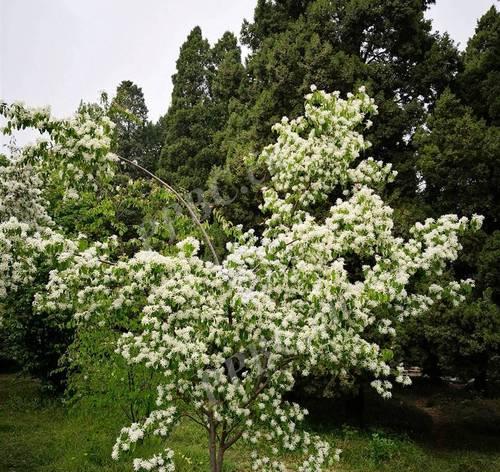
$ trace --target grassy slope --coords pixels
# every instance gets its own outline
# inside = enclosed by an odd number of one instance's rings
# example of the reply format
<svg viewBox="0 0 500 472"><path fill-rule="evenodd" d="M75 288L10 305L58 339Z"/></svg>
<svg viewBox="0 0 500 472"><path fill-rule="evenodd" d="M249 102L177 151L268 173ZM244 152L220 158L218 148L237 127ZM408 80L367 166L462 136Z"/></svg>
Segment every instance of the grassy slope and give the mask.
<svg viewBox="0 0 500 472"><path fill-rule="evenodd" d="M42 398L35 382L12 375L0 375L0 472L58 471L62 472L123 471L132 470L128 459L115 463L110 458L110 451L117 432L126 421L113 411L67 411L59 401ZM336 471L495 472L500 470L500 437L496 428L474 432L473 411L478 409L477 404L470 400L461 406L456 413L469 419L467 429L472 438L479 438L479 443L469 441L461 445L457 442L445 447L425 446L399 435L385 433L361 432L351 427L339 428L316 420L308 426L344 450L341 462L331 469ZM205 436L202 432L187 423L177 430L171 442L178 458L178 468L182 471L208 471L205 447ZM240 446L229 452L225 471L249 471L248 462L249 450ZM393 411L382 411L382 417L403 416L403 411L397 408L401 401L385 406ZM159 444L147 443L137 453L145 458L160 449ZM450 433L452 429L441 429L437 436ZM446 408L457 408L458 403L450 402ZM290 464L296 462L298 458L290 458ZM425 407L432 411L434 404Z"/></svg>

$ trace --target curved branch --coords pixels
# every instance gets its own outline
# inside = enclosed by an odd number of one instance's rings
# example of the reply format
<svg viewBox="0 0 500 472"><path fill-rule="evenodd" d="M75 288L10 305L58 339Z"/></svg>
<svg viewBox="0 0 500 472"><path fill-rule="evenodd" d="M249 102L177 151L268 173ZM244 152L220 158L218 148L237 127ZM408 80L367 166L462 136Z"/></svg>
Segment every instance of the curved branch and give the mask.
<svg viewBox="0 0 500 472"><path fill-rule="evenodd" d="M202 224L196 214L196 211L188 201L182 197L182 195L166 182L142 166L124 157L117 155L118 159L138 169L169 190L175 197L188 211L192 219L201 231L206 242L212 254L214 262L218 265L220 264L215 249L211 240Z"/></svg>

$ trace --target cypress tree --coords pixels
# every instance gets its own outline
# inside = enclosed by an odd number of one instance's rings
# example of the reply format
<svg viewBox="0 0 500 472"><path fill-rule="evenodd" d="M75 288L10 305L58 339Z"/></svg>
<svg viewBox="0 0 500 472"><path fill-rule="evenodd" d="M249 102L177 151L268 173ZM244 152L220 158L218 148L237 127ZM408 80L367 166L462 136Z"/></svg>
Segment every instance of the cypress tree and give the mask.
<svg viewBox="0 0 500 472"><path fill-rule="evenodd" d="M177 64L177 71L173 78L173 90L171 104L165 118L165 143L162 150L159 171L160 175L172 184L187 190L204 189L210 169L224 160L217 143L217 133L224 128L231 99L237 93L243 72L240 50L234 35L227 33L211 48L207 40L203 38L201 28L195 27L181 48Z"/></svg>
<svg viewBox="0 0 500 472"><path fill-rule="evenodd" d="M230 117L225 132L227 157L225 178L218 169L219 185L227 183L237 189L247 186L247 171L243 169L242 154L255 152L271 141L271 126L283 116L295 117L300 111L301 103L311 84L326 90L339 90L345 95L364 83L379 107L379 115L368 137L374 143L371 152L374 157L394 164L399 173L396 183L390 190L390 200L394 206L413 205L418 184L415 166L413 135L418 125L423 123L428 109L432 109L440 93L454 81L459 65L459 52L447 35L440 36L431 31L431 22L423 17L432 0L258 0L253 21L243 23L242 40L250 49L247 65L247 77L240 104L234 107L235 116ZM238 222L252 221L255 209L252 205L246 209L238 208L237 213L244 216L244 221L239 221L228 208L225 215ZM234 171L239 169L241 174L235 176Z"/></svg>

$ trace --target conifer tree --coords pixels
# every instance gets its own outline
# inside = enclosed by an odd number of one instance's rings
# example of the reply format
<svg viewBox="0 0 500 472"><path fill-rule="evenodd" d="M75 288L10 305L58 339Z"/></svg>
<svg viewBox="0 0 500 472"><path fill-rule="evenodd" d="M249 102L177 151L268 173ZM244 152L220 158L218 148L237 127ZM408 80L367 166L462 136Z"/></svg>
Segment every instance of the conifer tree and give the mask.
<svg viewBox="0 0 500 472"><path fill-rule="evenodd" d="M500 14L493 5L481 18L478 23L474 36L469 41L464 56L464 70L459 77L460 97L465 104L471 106L477 116L486 120L488 124L500 125Z"/></svg>
<svg viewBox="0 0 500 472"><path fill-rule="evenodd" d="M475 211L485 216L482 231L463 239L465 249L453 268L455 275L470 277L476 280L476 288L465 307L451 309L438 305L412 327L406 327L408 337L404 345L406 353L413 351L415 361L423 364L432 375L447 374L464 378L475 378L477 386L484 389L488 379L500 378L500 340L498 328L500 323L500 141L498 87L500 75L500 15L493 6L479 21L474 36L470 39L463 57L464 64L454 87L456 94L448 89L441 95L423 127L416 133L416 168L421 176L420 197L428 216L446 213L464 214Z"/></svg>
<svg viewBox="0 0 500 472"><path fill-rule="evenodd" d="M224 156L219 150L216 141L216 134L223 129L228 115L228 109L231 98L237 93L243 72L240 49L233 34L225 33L212 49L207 40L203 38L201 28L195 27L181 48L177 64L177 71L173 78L173 90L171 104L165 119L165 143L162 151L159 172L167 181L187 190L204 189L210 169L224 160Z"/></svg>
<svg viewBox="0 0 500 472"><path fill-rule="evenodd" d="M143 94L142 89L132 82L128 80L123 80L117 88L116 93L111 102L109 110L109 115L111 119L115 124L112 146L114 152L130 160L135 160L144 165L146 159L144 141L145 130L148 122L148 111Z"/></svg>
<svg viewBox="0 0 500 472"><path fill-rule="evenodd" d="M326 90L340 90L343 94L365 83L379 106L379 120L370 131L369 138L374 143L370 152L374 157L394 164L399 173L398 183L390 188L391 203L400 205L413 202L418 183L415 171L414 147L412 137L416 127L425 120L426 112L444 89L452 83L459 66L459 53L448 36L432 33L430 21L425 19L424 14L432 0L275 0L258 0L253 21L244 23L242 30L242 42L251 49L247 64L247 76L241 102L236 106L226 128L225 147L228 156L225 173L218 169L219 186L225 183L237 190L248 185L247 170L242 162L242 154L252 152L271 141L271 124L285 115L292 118L299 113L303 97L312 83ZM238 222L250 221L257 212L255 206L245 208L226 209L226 216ZM238 203L244 204L244 197Z"/></svg>

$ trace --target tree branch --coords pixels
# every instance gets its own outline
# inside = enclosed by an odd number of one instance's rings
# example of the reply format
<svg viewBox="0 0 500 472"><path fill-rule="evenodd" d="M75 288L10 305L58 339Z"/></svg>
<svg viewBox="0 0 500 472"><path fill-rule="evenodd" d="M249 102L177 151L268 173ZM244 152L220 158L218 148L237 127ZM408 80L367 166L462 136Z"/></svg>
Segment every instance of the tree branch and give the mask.
<svg viewBox="0 0 500 472"><path fill-rule="evenodd" d="M218 266L220 263L211 240L196 214L195 210L188 201L183 198L182 195L166 182L139 164L121 156L117 155L120 160L138 169L169 190L175 197L188 211L191 217L202 233L205 240L212 254L213 260Z"/></svg>

